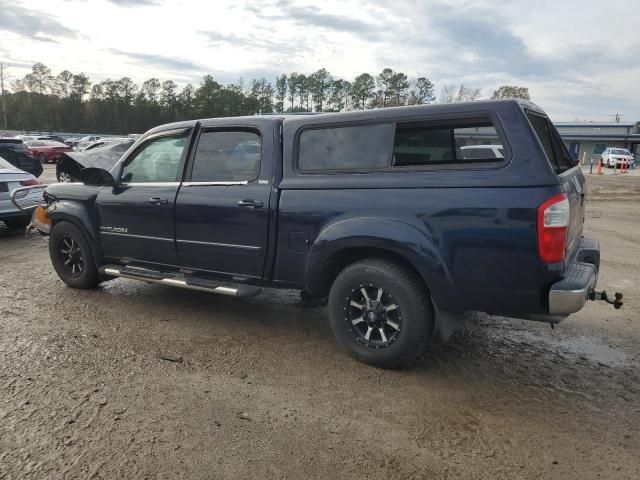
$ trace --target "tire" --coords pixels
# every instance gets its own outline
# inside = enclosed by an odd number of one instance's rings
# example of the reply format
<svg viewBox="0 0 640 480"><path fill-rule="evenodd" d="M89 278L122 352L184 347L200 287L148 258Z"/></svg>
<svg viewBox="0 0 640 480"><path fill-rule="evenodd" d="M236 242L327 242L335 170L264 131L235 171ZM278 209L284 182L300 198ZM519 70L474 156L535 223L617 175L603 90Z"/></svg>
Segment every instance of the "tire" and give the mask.
<svg viewBox="0 0 640 480"><path fill-rule="evenodd" d="M57 182L62 183L74 182L77 180L67 172L58 172L57 175Z"/></svg>
<svg viewBox="0 0 640 480"><path fill-rule="evenodd" d="M49 241L49 252L53 266L61 280L72 288L85 289L93 288L99 284L100 280L91 249L81 230L70 222L62 221L54 224L51 230Z"/></svg>
<svg viewBox="0 0 640 480"><path fill-rule="evenodd" d="M422 281L411 272L390 261L372 258L359 261L348 266L337 276L331 288L328 302L331 328L340 343L347 348L351 355L360 361L380 368L399 368L410 364L417 356L423 352L433 332L434 314L429 295ZM366 300L363 290L367 295L370 301Z"/></svg>
<svg viewBox="0 0 640 480"><path fill-rule="evenodd" d="M46 155L43 153L42 153L38 155L38 160L41 164L45 164L49 162L48 161Z"/></svg>

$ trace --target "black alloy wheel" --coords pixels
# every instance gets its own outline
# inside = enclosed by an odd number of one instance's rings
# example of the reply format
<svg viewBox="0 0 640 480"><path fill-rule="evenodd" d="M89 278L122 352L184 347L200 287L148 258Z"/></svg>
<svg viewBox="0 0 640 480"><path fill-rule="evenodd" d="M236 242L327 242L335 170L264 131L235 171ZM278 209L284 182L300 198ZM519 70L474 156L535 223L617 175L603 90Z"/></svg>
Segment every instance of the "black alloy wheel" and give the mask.
<svg viewBox="0 0 640 480"><path fill-rule="evenodd" d="M368 347L375 348L383 348L395 342L401 332L402 322L402 313L392 294L379 287L369 284L352 289L351 294L347 299L345 310L345 319L348 328L355 340Z"/></svg>
<svg viewBox="0 0 640 480"><path fill-rule="evenodd" d="M61 237L59 244L59 252L63 266L68 272L72 276L76 277L82 274L84 269L85 261L83 257L82 252L77 242L73 238L67 237Z"/></svg>

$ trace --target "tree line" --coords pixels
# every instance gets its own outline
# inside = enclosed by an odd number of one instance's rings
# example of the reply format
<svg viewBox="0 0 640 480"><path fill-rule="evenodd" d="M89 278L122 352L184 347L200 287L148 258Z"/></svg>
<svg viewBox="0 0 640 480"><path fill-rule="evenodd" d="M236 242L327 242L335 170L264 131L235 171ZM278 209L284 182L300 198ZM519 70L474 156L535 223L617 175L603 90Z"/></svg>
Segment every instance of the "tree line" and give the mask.
<svg viewBox="0 0 640 480"><path fill-rule="evenodd" d="M2 104L5 129L71 132L94 132L120 134L143 132L159 124L188 119L261 114L275 112L330 112L409 105L429 104L436 101L434 83L427 77L410 78L405 74L386 67L377 75L362 73L350 81L335 77L323 68L307 75L295 72L278 76L273 83L263 78L223 85L209 75L204 76L198 87L188 84L181 88L173 81L152 78L138 85L127 76L116 80L109 79L94 83L83 73L74 74L66 69L55 76L45 64L37 63L27 75L11 82L11 91L3 90ZM470 101L481 98L481 88L450 84L442 86L438 100L443 103ZM524 87L504 86L494 92L491 98L505 98L511 96L529 98L528 90Z"/></svg>

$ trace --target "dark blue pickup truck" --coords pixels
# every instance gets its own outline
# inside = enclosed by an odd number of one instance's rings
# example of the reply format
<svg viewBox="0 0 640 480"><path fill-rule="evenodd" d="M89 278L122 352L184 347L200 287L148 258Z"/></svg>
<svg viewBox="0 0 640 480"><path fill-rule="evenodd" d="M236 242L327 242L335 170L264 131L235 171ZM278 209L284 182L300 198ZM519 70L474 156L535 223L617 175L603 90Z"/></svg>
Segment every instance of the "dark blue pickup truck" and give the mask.
<svg viewBox="0 0 640 480"><path fill-rule="evenodd" d="M595 290L600 258L598 242L582 235L585 207L585 179L544 112L531 102L508 100L297 116L261 116L207 119L160 126L141 136L110 172L89 168L82 173L83 184L55 184L45 190L46 207L35 215L50 226L50 255L57 274L72 288L90 288L116 276L241 297L257 295L261 287L299 289L307 299L327 300L331 325L339 341L358 359L381 367L397 367L412 361L424 348L433 330L436 313L473 310L555 323L582 308L588 299L600 296Z"/></svg>

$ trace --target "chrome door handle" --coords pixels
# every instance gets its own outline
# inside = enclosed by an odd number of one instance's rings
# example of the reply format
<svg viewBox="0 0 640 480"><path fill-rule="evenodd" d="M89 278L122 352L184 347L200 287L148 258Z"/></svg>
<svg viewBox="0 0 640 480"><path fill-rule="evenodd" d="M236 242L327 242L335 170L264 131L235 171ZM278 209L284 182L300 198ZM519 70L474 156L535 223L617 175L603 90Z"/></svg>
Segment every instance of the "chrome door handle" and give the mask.
<svg viewBox="0 0 640 480"><path fill-rule="evenodd" d="M261 201L250 199L245 199L247 200L242 200L237 203L238 207L255 209L264 207L263 206L263 202Z"/></svg>
<svg viewBox="0 0 640 480"><path fill-rule="evenodd" d="M164 205L168 204L168 200L167 198L155 197L150 197L149 199L149 203L156 205Z"/></svg>

